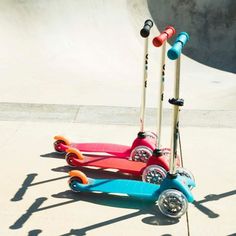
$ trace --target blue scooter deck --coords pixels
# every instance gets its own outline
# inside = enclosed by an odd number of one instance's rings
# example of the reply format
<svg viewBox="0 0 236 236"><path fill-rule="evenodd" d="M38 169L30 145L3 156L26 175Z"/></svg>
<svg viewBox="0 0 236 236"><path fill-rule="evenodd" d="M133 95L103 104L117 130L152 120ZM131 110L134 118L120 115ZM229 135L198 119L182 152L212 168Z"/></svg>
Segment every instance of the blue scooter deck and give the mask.
<svg viewBox="0 0 236 236"><path fill-rule="evenodd" d="M158 192L160 187L157 185L133 180L119 179L92 179L88 178L89 182L88 184L82 184L76 181L72 182L75 187L76 191L87 192L97 192L127 195L132 197L139 198L152 201L156 201L158 197Z"/></svg>

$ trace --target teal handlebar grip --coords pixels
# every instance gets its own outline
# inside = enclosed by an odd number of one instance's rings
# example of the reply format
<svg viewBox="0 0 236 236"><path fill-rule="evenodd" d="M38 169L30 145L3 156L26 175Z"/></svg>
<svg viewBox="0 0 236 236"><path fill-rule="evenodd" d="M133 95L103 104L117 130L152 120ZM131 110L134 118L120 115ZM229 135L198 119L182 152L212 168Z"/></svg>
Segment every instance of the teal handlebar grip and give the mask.
<svg viewBox="0 0 236 236"><path fill-rule="evenodd" d="M168 51L167 55L169 59L174 60L175 60L179 57L181 53L183 48L189 39L190 38L188 34L189 33L183 32L181 32L177 37L173 45Z"/></svg>

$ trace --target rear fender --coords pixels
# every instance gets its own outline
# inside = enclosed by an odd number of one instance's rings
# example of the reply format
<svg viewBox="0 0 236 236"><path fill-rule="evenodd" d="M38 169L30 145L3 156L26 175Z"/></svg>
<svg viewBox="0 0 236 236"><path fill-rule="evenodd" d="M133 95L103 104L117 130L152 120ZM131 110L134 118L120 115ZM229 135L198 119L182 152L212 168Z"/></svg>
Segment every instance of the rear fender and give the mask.
<svg viewBox="0 0 236 236"><path fill-rule="evenodd" d="M62 136L58 136L60 135L56 136L53 138L57 141L60 140L64 141L67 146L70 146L70 141L64 137Z"/></svg>
<svg viewBox="0 0 236 236"><path fill-rule="evenodd" d="M88 179L86 175L82 172L77 170L73 170L69 172L69 176L72 177L77 177L82 180L83 185L84 184L88 184Z"/></svg>
<svg viewBox="0 0 236 236"><path fill-rule="evenodd" d="M77 149L73 148L69 148L65 150L67 151L66 152L67 154L71 153L75 154L78 159L83 160L84 158L83 154Z"/></svg>

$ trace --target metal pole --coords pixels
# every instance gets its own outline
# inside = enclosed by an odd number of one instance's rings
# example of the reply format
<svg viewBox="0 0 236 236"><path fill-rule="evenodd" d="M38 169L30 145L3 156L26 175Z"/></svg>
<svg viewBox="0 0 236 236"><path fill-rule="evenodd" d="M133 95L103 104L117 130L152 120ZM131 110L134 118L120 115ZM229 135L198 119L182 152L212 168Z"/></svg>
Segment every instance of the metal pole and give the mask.
<svg viewBox="0 0 236 236"><path fill-rule="evenodd" d="M156 145L157 149L160 149L161 143L161 131L162 125L163 107L164 91L165 73L165 67L166 49L166 41L164 41L162 48L161 64L160 73L160 84L159 89L160 89L158 102L159 102L158 116L157 123L157 130L158 138L156 141Z"/></svg>
<svg viewBox="0 0 236 236"><path fill-rule="evenodd" d="M173 122L172 127L171 144L171 148L170 165L170 169L169 173L171 174L175 174L176 172L176 167L177 153L177 149L179 134L179 105L175 104L173 104ZM174 99L177 100L179 99L180 78L180 77L180 55L176 61L175 72L175 80L174 95Z"/></svg>
<svg viewBox="0 0 236 236"><path fill-rule="evenodd" d="M142 94L141 102L140 119L140 131L143 132L144 132L144 117L146 105L146 90L147 86L148 70L148 38L149 37L145 38L144 49L144 70L142 86L143 89Z"/></svg>

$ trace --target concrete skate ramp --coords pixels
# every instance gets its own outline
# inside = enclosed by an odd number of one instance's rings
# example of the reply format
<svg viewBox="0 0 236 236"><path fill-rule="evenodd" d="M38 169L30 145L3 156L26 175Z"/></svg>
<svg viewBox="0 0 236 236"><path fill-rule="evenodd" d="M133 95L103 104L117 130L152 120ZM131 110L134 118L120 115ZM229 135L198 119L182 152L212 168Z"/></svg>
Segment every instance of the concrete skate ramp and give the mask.
<svg viewBox="0 0 236 236"><path fill-rule="evenodd" d="M133 0L103 1L93 0L89 1L79 0L64 0L60 1L54 0L49 1L41 0L34 1L18 0L5 0L0 2L0 77L4 82L0 87L0 102L16 102L86 104L112 105L107 103L112 100L113 106L117 102L109 97L118 99L117 105L127 104L127 98L134 89L134 99L137 103L128 104L134 106L139 105L140 93L136 92L140 87L143 63L143 40L140 36L139 32L145 20L150 17L146 0ZM120 95L121 88L123 93L122 99Z"/></svg>
<svg viewBox="0 0 236 236"><path fill-rule="evenodd" d="M161 2L158 6L144 0L105 0L101 1L95 0L52 0L48 1L42 0L33 1L21 0L1 0L0 5L0 77L2 82L0 88L0 102L15 103L45 104L72 104L88 106L99 106L140 107L141 84L143 77L143 61L144 41L139 32L145 20L151 17L147 4L157 24L151 30L150 41L168 24L174 24L178 31L185 30L190 33L191 38L183 52L189 54L191 49L196 58L203 53L208 51L208 46L202 43L201 50L196 45L197 36L188 24L184 23L180 27L177 23L181 23L174 14L170 14L168 6L169 1ZM181 64L181 91L186 102L185 109L224 110L236 109L236 75L209 67L199 63L184 55ZM150 42L149 53L149 69L147 103L147 107L156 107L160 72L160 48L154 48ZM164 107L169 108L168 98L172 97L174 72L174 62L167 59L166 64L165 96ZM213 45L221 50L222 54L229 56L231 52L230 47L232 43L225 44L228 35L225 39L224 45L218 48L220 39ZM172 17L164 23L164 10ZM202 28L194 22L193 27ZM154 17L160 15L161 22ZM196 19L197 23L201 24L201 19ZM230 57L225 57L223 62L227 61ZM222 57L213 57L222 61ZM176 19L176 25L172 22ZM171 46L167 43L167 49ZM194 19L194 11L193 16L189 19ZM222 52L225 46L225 53ZM188 12L189 17L192 15Z"/></svg>
<svg viewBox="0 0 236 236"><path fill-rule="evenodd" d="M197 61L212 67L230 72L236 73L236 68L235 64L236 58L236 1L234 0L177 0L173 1L159 0L148 0L148 4L149 10L156 24L157 28L161 29L168 24L172 24L176 28L178 32L185 31L189 33L191 38L190 42L186 46L184 53L188 56Z"/></svg>

